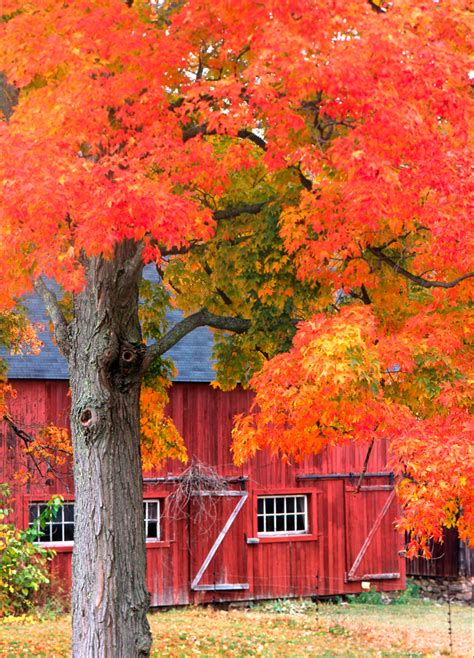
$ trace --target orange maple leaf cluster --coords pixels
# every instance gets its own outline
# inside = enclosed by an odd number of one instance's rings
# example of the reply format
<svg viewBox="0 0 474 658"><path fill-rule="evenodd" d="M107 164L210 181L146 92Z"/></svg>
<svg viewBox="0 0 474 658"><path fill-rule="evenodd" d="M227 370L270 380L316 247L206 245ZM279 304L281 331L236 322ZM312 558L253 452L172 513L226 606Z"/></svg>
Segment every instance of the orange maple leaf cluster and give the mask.
<svg viewBox="0 0 474 658"><path fill-rule="evenodd" d="M266 445L286 459L300 460L304 455L317 453L327 446L353 441L363 446L373 439L388 439L391 447L390 466L398 476L398 489L405 516L399 525L412 534L411 552L416 553L420 548L428 555L428 538L442 539L442 526L456 526L462 538L472 540L474 534L473 499L474 457L472 438L473 426L470 410L472 403L472 382L467 374L474 371L473 350L462 340L467 328L461 329L462 314L442 318L435 316L431 325L419 324L419 318L411 318L398 333L388 332L370 305L348 305L332 315L320 314L299 325L291 350L268 361L250 382L257 392L251 412L237 418L234 433L234 453L236 461L240 463Z"/></svg>
<svg viewBox="0 0 474 658"><path fill-rule="evenodd" d="M168 395L164 386L152 388L148 386L144 386L141 391L140 404L141 450L142 462L144 470L151 470L164 459L168 458L179 460L183 462L187 462L187 454L183 439L179 433L172 420L166 413L165 407L168 401Z"/></svg>

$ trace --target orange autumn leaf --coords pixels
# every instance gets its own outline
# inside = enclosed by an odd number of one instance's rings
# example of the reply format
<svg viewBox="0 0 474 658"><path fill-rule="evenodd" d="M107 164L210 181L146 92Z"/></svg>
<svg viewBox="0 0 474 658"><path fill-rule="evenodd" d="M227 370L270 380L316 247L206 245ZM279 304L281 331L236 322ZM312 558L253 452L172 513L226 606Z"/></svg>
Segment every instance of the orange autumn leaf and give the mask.
<svg viewBox="0 0 474 658"><path fill-rule="evenodd" d="M140 418L142 463L145 470L150 470L166 458L177 459L183 462L187 462L187 454L183 439L176 428L172 420L165 412L165 406L168 401L168 397L165 389L155 389L145 385L141 391L140 403L141 413Z"/></svg>

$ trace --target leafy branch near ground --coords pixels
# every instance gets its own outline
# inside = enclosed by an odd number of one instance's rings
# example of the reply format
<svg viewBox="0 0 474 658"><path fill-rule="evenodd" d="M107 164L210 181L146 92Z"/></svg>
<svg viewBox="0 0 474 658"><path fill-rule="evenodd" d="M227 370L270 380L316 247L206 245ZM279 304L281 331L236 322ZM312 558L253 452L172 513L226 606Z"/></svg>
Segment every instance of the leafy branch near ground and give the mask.
<svg viewBox="0 0 474 658"><path fill-rule="evenodd" d="M37 544L41 537L42 531L48 521L54 518L62 503L61 498L57 496L51 499L47 504L45 509L39 517L37 526L21 530L15 527L14 523L8 522L8 518L12 511L9 485L0 483L0 617L20 614L31 609L41 588L49 584L48 564L56 553Z"/></svg>

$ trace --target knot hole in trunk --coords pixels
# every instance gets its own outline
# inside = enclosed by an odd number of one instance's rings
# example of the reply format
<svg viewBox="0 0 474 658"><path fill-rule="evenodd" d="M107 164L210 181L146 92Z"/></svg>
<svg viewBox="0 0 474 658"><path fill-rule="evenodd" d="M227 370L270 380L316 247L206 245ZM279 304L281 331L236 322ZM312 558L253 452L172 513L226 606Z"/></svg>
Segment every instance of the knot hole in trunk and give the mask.
<svg viewBox="0 0 474 658"><path fill-rule="evenodd" d="M85 406L79 411L78 418L86 443L90 443L97 439L99 418L97 410L90 406Z"/></svg>
<svg viewBox="0 0 474 658"><path fill-rule="evenodd" d="M97 418L96 414L93 409L86 407L80 414L79 419L81 424L84 429L90 429L95 422Z"/></svg>
<svg viewBox="0 0 474 658"><path fill-rule="evenodd" d="M124 342L120 347L117 360L112 364L111 373L113 383L123 392L127 391L132 386L140 381L142 373L142 367L146 346L142 344L135 344Z"/></svg>
<svg viewBox="0 0 474 658"><path fill-rule="evenodd" d="M132 350L128 349L124 349L121 355L122 361L126 364L130 364L134 362L136 358L136 355Z"/></svg>

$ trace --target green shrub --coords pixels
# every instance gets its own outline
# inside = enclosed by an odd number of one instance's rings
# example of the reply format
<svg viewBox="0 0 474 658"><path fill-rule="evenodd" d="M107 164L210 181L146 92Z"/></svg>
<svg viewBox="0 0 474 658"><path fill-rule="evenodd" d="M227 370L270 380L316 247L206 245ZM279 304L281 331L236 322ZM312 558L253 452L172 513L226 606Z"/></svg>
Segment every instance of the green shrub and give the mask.
<svg viewBox="0 0 474 658"><path fill-rule="evenodd" d="M41 588L37 595L35 595L34 600L35 607L34 612L35 617L43 621L52 621L65 614L70 612L70 593L59 585L56 581L53 583L54 592L51 591L51 587L45 588Z"/></svg>
<svg viewBox="0 0 474 658"><path fill-rule="evenodd" d="M350 603L359 604L378 605L382 605L384 602L382 596L378 591L374 590L367 590L369 591L364 591L359 594L353 595L348 595L347 598Z"/></svg>
<svg viewBox="0 0 474 658"><path fill-rule="evenodd" d="M48 563L56 553L37 544L47 521L55 516L62 503L61 497L56 496L48 502L46 508L39 518L39 530L35 527L31 527L24 530L17 529L14 524L8 521L8 517L12 512L10 497L10 490L8 484L0 484L0 617L25 613L34 603L35 597L42 586L49 584Z"/></svg>
<svg viewBox="0 0 474 658"><path fill-rule="evenodd" d="M309 599L304 599L300 598L292 599L280 599L272 600L259 604L258 607L260 610L280 614L285 614L289 615L294 614L306 614L314 612L317 608L316 604Z"/></svg>
<svg viewBox="0 0 474 658"><path fill-rule="evenodd" d="M412 581L407 579L406 585L406 589L398 593L397 597L392 600L392 604L407 604L411 602L420 598L420 588Z"/></svg>

